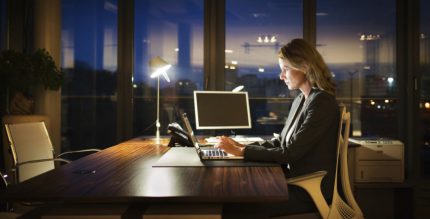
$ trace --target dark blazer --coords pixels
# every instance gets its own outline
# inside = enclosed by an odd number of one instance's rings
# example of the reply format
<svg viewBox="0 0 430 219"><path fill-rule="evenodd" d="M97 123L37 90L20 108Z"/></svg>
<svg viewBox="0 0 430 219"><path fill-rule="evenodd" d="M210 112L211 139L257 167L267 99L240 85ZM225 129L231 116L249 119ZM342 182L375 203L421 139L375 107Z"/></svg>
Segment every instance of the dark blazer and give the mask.
<svg viewBox="0 0 430 219"><path fill-rule="evenodd" d="M336 161L337 138L340 115L339 108L334 95L331 95L324 91L317 89L313 89L306 100L301 92L294 100L285 125L279 138L268 141L260 145L246 145L244 152L244 157L246 160L261 161L273 161L282 164L286 171L287 177L293 177L322 170L329 172L323 181L322 188L324 196L329 199L332 194ZM293 118L296 113L298 121L288 142L285 140L289 127L293 125ZM303 106L300 111L301 104Z"/></svg>

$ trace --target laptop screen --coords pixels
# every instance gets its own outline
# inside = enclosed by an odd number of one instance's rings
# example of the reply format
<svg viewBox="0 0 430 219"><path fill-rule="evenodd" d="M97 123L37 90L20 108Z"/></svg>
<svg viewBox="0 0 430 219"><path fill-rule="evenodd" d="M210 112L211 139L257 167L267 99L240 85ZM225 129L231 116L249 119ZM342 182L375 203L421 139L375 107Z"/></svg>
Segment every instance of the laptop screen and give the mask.
<svg viewBox="0 0 430 219"><path fill-rule="evenodd" d="M251 122L249 106L248 93L246 92L216 91L194 91L194 101L196 125L196 129L240 129L251 128Z"/></svg>
<svg viewBox="0 0 430 219"><path fill-rule="evenodd" d="M194 134L194 132L189 121L187 116L186 113L183 113L181 117L182 119L183 125L184 125L186 130L191 138L192 142L192 143L196 149L199 154L200 152L200 147L196 138Z"/></svg>

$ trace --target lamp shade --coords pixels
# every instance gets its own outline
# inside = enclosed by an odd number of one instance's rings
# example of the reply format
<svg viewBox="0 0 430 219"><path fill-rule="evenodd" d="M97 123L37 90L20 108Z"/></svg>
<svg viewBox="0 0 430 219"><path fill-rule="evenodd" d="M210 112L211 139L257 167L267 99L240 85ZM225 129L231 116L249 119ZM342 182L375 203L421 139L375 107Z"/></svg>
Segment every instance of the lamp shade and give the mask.
<svg viewBox="0 0 430 219"><path fill-rule="evenodd" d="M149 65L151 69L151 73L152 72L150 76L152 78L159 77L161 74L165 78L167 82L170 82L170 80L166 73L166 72L170 67L171 69L171 65L161 58L162 57L156 56L149 61Z"/></svg>
<svg viewBox="0 0 430 219"><path fill-rule="evenodd" d="M241 91L244 87L244 85L240 85L236 87L231 91L233 92L237 92Z"/></svg>

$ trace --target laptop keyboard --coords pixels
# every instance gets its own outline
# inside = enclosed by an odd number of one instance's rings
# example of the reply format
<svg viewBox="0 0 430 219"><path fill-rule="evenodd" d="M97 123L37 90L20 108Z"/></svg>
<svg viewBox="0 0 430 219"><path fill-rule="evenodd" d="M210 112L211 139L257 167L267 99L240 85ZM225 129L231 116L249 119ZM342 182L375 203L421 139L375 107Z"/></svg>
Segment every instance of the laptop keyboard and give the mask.
<svg viewBox="0 0 430 219"><path fill-rule="evenodd" d="M228 156L226 152L220 149L215 149L217 150L205 150L203 151L206 156L213 157L223 157Z"/></svg>

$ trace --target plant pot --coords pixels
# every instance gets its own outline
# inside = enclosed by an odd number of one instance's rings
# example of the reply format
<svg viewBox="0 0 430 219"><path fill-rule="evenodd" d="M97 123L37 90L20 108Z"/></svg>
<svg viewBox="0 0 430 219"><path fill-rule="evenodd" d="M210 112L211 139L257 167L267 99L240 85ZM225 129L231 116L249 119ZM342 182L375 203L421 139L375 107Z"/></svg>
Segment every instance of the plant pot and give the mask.
<svg viewBox="0 0 430 219"><path fill-rule="evenodd" d="M28 97L21 92L15 92L12 97L9 104L9 113L13 115L27 115L34 114L34 101L33 99Z"/></svg>

